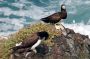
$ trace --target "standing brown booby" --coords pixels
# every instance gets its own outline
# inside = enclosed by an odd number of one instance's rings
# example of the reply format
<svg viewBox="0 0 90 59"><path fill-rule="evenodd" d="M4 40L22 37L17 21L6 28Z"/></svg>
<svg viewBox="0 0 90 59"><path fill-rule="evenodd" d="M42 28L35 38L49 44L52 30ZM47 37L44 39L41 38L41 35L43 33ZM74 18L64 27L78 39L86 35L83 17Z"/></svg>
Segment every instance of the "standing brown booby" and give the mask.
<svg viewBox="0 0 90 59"><path fill-rule="evenodd" d="M67 17L67 13L66 8L64 4L62 4L61 7L61 12L58 12L51 15L47 17L40 19L46 23L50 23L54 24L57 23L62 19L66 19Z"/></svg>
<svg viewBox="0 0 90 59"><path fill-rule="evenodd" d="M35 51L33 52L38 52L34 49L38 46L39 46L42 40L47 40L49 36L49 34L45 31L40 31L42 32L37 32L32 34L32 35L28 37L24 40L22 42L19 46L16 46L12 48L13 50L13 52L15 52L19 49L22 49L31 48L29 49Z"/></svg>

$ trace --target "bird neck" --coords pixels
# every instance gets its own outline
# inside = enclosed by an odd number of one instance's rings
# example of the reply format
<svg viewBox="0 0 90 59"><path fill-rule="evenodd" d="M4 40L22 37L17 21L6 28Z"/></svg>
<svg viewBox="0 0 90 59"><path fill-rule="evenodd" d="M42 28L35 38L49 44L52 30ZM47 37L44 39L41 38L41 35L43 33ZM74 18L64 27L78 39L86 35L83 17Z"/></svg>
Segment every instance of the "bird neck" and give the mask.
<svg viewBox="0 0 90 59"><path fill-rule="evenodd" d="M31 48L31 50L35 49L38 45L39 46L42 40L40 38Z"/></svg>
<svg viewBox="0 0 90 59"><path fill-rule="evenodd" d="M66 9L61 9L61 12L66 12Z"/></svg>

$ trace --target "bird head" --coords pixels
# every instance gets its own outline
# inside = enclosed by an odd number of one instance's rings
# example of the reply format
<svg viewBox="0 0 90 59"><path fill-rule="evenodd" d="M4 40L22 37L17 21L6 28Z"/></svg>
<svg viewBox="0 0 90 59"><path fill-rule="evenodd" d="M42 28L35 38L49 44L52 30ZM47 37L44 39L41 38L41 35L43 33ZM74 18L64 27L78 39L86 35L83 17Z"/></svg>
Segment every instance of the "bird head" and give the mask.
<svg viewBox="0 0 90 59"><path fill-rule="evenodd" d="M42 32L37 32L37 35L41 38L39 39L43 39L43 37L46 41L47 40L49 36L48 32L44 31L40 31Z"/></svg>
<svg viewBox="0 0 90 59"><path fill-rule="evenodd" d="M61 7L61 11L64 10L66 10L66 8L65 4L62 4Z"/></svg>

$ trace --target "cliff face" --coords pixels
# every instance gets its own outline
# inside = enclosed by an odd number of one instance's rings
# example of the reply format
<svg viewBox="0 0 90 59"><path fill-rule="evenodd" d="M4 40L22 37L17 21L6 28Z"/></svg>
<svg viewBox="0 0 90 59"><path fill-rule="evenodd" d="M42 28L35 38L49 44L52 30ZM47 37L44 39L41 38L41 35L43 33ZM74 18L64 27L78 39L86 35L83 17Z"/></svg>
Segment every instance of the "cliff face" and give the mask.
<svg viewBox="0 0 90 59"><path fill-rule="evenodd" d="M67 34L67 35L60 34L63 32L58 31L61 33L57 35L54 35L52 39L51 40L51 45L47 44L43 44L39 45L36 49L37 49L38 53L35 54L34 52L25 52L21 54L15 53L16 54L11 54L10 57L10 59L90 59L90 40L88 36L87 35L83 35L79 33L75 33L72 29L66 28L65 29L65 30Z"/></svg>
<svg viewBox="0 0 90 59"><path fill-rule="evenodd" d="M63 57L60 59L90 59L89 56L90 58L89 52L90 52L88 48L90 48L89 46L90 38L89 40L88 36L82 35L78 33L75 33L74 31L67 28L66 30L67 30L68 35L66 36L62 35L55 38L54 39L55 43L59 43L57 44L59 45L55 51L57 53L59 53L58 50L59 48L60 50L59 51L63 52L61 53L60 54L61 54L63 55L59 57ZM59 56L55 54L56 56L57 57ZM57 59L58 59L59 58L57 58Z"/></svg>

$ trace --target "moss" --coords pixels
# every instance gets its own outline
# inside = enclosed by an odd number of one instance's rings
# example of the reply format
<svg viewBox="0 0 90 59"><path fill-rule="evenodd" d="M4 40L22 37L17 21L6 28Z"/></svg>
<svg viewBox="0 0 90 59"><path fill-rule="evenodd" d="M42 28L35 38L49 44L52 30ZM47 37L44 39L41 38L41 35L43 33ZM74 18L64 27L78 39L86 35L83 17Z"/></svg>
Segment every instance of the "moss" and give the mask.
<svg viewBox="0 0 90 59"><path fill-rule="evenodd" d="M11 49L14 45L15 47L15 44L23 40L28 36L35 32L40 31L47 31L50 35L47 41L44 41L44 43L49 44L47 45L51 46L54 44L50 41L52 41L53 36L58 35L60 35L60 31L58 31L54 28L55 27L49 24L36 23L38 24L34 24L30 26L29 26L26 28L21 29L16 33L10 36L10 38L3 43L2 46L3 47L0 47L1 48L0 51L0 59L9 59L10 51L10 47ZM0 44L0 46L1 46L1 45Z"/></svg>

